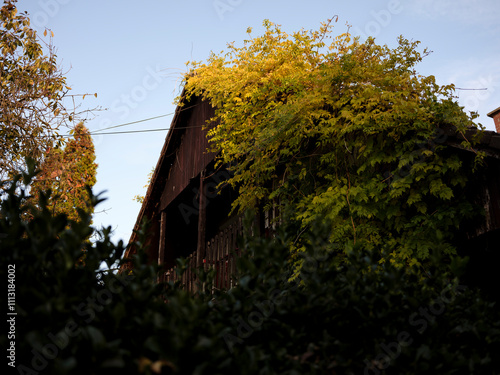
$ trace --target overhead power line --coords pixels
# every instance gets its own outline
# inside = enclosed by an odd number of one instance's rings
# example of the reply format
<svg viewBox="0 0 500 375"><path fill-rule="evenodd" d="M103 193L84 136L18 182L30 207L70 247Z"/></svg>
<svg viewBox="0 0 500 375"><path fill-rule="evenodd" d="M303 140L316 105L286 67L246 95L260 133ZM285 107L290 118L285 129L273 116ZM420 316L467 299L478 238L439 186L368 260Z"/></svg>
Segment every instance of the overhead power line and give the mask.
<svg viewBox="0 0 500 375"><path fill-rule="evenodd" d="M91 132L87 134L92 135L97 135L95 136L104 135L122 134L141 133L153 132L169 130L171 128L157 128L159 129L155 129L135 130L126 131L106 132ZM64 134L60 136L64 138L70 138L75 136L72 134ZM101 129L100 131L104 130L105 129Z"/></svg>
<svg viewBox="0 0 500 375"><path fill-rule="evenodd" d="M94 132L88 134L90 135L105 135L122 134L143 133L152 132L163 131L167 131L171 129L170 126L169 128L148 129L140 130L120 131L114 132L110 132L96 133ZM204 125L195 125L197 126L181 127L176 127L172 130L178 130L192 128L200 128L206 126ZM62 135L62 137L69 138L75 136L70 134L64 134L66 135Z"/></svg>
<svg viewBox="0 0 500 375"><path fill-rule="evenodd" d="M97 130L91 133L93 134L97 134L97 133L102 131L120 127L126 126L138 123L149 121L151 120L169 116L174 114L174 112L170 113L153 117L135 121L118 125L113 126Z"/></svg>
<svg viewBox="0 0 500 375"><path fill-rule="evenodd" d="M170 127L168 128L148 129L144 130L140 130L122 131L114 132L94 133L90 133L90 135L103 135L120 134L141 133L153 132L160 131L167 131L171 129ZM175 130L178 130L192 128L200 128L206 125L196 125L198 126L180 127L175 127L174 131Z"/></svg>
<svg viewBox="0 0 500 375"><path fill-rule="evenodd" d="M150 121L156 119L165 117L170 116L175 114L175 112L171 112L163 115L156 116L135 121L117 125L97 130L90 132L90 135L103 135L122 134L139 133L154 132L166 130L170 130L170 128L149 129L143 130L124 131L114 132L103 132L103 131L117 128L135 124ZM183 108L181 107L179 111L184 111L192 108L196 106L197 104ZM70 134L66 134L61 136L66 138L74 136ZM186 129L189 127L177 127L175 129ZM190 126L193 127L203 127L203 125L199 126Z"/></svg>
<svg viewBox="0 0 500 375"><path fill-rule="evenodd" d="M110 132L106 132L98 133L92 132L88 134L90 135L98 135L96 136L103 135L125 134L140 133L144 133L162 131L167 131L171 129L170 127L166 128L149 129L139 130L122 131ZM201 128L205 126L206 125L192 125L194 126L176 127L172 130L179 130L191 128ZM74 137L74 135L68 134L63 134L65 135L60 135L65 138Z"/></svg>

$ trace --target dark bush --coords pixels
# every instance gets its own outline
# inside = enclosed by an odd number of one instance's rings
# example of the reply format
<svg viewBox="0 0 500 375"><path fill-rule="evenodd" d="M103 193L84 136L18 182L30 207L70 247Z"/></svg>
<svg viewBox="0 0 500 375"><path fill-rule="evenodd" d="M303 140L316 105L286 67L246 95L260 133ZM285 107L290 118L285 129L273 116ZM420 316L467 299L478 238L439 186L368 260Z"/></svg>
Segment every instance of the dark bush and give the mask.
<svg viewBox="0 0 500 375"><path fill-rule="evenodd" d="M120 266L125 245L111 243L109 228L100 232L97 240L87 241L92 231L90 214L80 210L80 220L72 221L63 215L53 216L45 206L46 194L36 208L26 204L26 193L19 182L2 198L0 220L1 276L8 281L8 265L15 265L15 338L1 335L2 346L9 348L14 341L16 373L85 374L141 373L187 374L498 374L500 370L500 316L497 306L483 297L480 291L461 286L457 278L450 273L440 272L438 255L425 281L412 269L397 268L389 263L382 264L368 252L356 246L346 250L348 262L339 262L324 239L328 237L320 223L309 235L309 245L302 255L304 266L295 278L286 244L296 233L285 228L275 239L244 238L241 245L245 254L239 261L238 287L225 292L212 292L210 274L200 274L200 292L193 296L172 283L163 285L156 283L158 269L147 264L144 254L135 255L133 272L121 274L100 269L103 262L112 270ZM463 266L457 258L450 268L458 273ZM101 198L93 196L91 204L96 205Z"/></svg>

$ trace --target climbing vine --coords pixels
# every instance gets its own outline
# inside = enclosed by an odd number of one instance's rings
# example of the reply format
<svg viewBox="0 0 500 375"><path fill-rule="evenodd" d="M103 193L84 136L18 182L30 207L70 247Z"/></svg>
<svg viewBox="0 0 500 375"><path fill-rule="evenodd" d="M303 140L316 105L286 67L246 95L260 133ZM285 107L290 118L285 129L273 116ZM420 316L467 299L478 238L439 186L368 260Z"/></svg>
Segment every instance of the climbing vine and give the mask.
<svg viewBox="0 0 500 375"><path fill-rule="evenodd" d="M240 190L234 205L234 211L269 205L274 201L291 208L293 218L302 229L319 218L325 218L332 224L330 241L346 251L357 243L387 254L381 259L403 264L414 264L426 259L434 249L450 255L456 252L451 242L454 233L464 218L474 214L474 208L460 193L466 184L471 167L446 145L444 126L465 133L466 128L475 127L474 116L467 113L454 101L454 85L438 85L434 77L419 75L414 68L429 52L419 50L419 42L399 38L396 48L379 45L370 37L364 44L349 34L333 35L333 20L323 24L317 31L300 31L288 34L278 25L266 20L263 36L252 37L251 29L247 30L249 37L240 48L233 43L219 54L212 53L206 62L190 62L191 71L185 76L187 96L198 95L209 101L217 109L214 120L219 124L209 131L212 150L219 152L219 163L230 163L234 173L229 182ZM464 147L470 147L470 142L464 139Z"/></svg>

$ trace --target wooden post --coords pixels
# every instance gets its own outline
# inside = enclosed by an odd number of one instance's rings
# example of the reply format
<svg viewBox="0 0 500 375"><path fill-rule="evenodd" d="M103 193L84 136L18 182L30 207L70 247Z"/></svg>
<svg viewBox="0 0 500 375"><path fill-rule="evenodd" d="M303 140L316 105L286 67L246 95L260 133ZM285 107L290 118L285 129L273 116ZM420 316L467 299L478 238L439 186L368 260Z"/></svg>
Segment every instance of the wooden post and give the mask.
<svg viewBox="0 0 500 375"><path fill-rule="evenodd" d="M221 255L220 259L221 263L221 289L225 289L226 275L226 260L225 256L226 252L226 230L222 230L221 233Z"/></svg>
<svg viewBox="0 0 500 375"><path fill-rule="evenodd" d="M203 266L203 260L205 257L205 248L206 218L206 197L204 189L205 169L203 169L200 174L199 193L199 205L198 228L197 256L196 265L198 268Z"/></svg>
<svg viewBox="0 0 500 375"><path fill-rule="evenodd" d="M165 263L165 248L167 223L167 214L164 210L160 214L160 239L158 249L158 265L160 266ZM160 268L162 273L166 271L162 268ZM161 281L165 280L162 276Z"/></svg>
<svg viewBox="0 0 500 375"><path fill-rule="evenodd" d="M222 234L219 232L216 236L216 248L215 255L216 277L216 285L217 289L221 289L221 259L222 255L221 248L221 240Z"/></svg>

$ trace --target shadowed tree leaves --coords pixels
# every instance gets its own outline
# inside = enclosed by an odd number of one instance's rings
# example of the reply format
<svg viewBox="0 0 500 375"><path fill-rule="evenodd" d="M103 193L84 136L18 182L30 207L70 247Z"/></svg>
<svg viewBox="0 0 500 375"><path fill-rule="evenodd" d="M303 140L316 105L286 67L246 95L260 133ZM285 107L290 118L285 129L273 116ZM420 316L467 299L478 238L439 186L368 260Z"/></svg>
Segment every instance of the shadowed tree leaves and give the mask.
<svg viewBox="0 0 500 375"><path fill-rule="evenodd" d="M30 27L30 21L26 13L18 13L15 5L16 1L5 1L0 11L0 180L9 181L22 168L27 157L37 161L42 161L46 151L62 141L58 133L58 129L72 119L63 106L63 100L69 90L66 84L66 79L57 65L53 46L40 40L35 30Z"/></svg>

